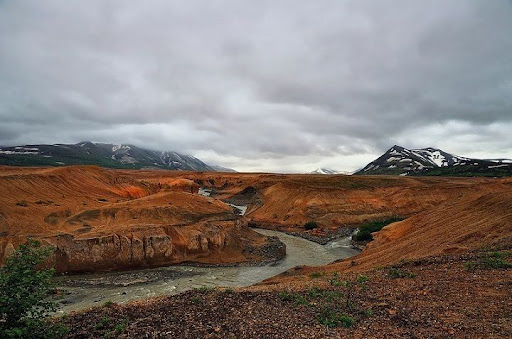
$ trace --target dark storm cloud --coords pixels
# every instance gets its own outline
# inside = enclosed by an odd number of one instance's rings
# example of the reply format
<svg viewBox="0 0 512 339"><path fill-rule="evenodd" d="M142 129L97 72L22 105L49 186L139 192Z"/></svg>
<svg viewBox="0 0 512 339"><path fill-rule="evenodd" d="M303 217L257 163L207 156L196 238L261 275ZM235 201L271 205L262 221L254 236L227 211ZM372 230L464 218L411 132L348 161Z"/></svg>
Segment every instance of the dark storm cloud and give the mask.
<svg viewBox="0 0 512 339"><path fill-rule="evenodd" d="M0 144L75 142L83 140L132 143L154 149L170 149L195 154L205 160L245 170L306 171L322 165L355 170L395 143L411 147L437 146L461 155L512 156L512 139L508 134L512 124L512 3L504 0L360 1L160 1L130 2L117 0L71 1L0 1Z"/></svg>

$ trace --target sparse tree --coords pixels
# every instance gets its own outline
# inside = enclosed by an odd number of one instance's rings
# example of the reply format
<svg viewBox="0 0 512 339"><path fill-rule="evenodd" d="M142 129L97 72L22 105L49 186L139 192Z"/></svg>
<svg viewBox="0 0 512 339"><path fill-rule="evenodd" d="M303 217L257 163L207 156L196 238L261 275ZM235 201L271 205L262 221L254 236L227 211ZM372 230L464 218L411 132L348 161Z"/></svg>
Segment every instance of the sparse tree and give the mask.
<svg viewBox="0 0 512 339"><path fill-rule="evenodd" d="M5 338L50 338L58 336L62 328L55 325L49 325L46 321L47 316L56 309L55 303L50 296L54 287L52 280L55 270L41 267L54 250L52 247L42 246L39 241L31 240L23 244L8 258L4 267L0 268L0 337Z"/></svg>

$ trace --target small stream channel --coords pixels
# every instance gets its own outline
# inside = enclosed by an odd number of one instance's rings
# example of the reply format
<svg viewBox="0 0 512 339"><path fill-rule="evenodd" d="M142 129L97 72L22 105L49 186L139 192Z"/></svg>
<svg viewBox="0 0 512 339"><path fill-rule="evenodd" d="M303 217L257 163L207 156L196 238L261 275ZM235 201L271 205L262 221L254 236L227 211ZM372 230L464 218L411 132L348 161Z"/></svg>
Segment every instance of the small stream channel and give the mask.
<svg viewBox="0 0 512 339"><path fill-rule="evenodd" d="M171 266L158 268L118 272L99 273L58 277L57 282L58 288L64 291L59 313L68 312L100 305L108 301L119 303L161 295L167 295L176 294L191 289L204 286L213 287L241 287L251 285L281 273L293 267L300 265L319 266L327 264L336 260L351 257L360 252L350 246L350 237L335 240L323 245L277 231L254 229L265 236L277 236L282 242L286 244L287 254L285 258L277 264L253 267L213 267Z"/></svg>

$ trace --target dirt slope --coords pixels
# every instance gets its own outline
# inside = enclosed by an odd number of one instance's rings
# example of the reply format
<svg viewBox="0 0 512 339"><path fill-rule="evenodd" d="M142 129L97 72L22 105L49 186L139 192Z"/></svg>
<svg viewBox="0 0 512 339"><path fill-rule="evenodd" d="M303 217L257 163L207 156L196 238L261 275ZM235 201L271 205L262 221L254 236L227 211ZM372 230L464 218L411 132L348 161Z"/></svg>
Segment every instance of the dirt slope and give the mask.
<svg viewBox="0 0 512 339"><path fill-rule="evenodd" d="M500 191L492 193L476 192L472 195L462 196L456 199L446 201L428 210L419 213L403 221L391 224L374 234L375 240L369 243L362 253L349 259L323 267L320 271L331 272L363 272L380 267L397 264L403 261L420 259L425 257L457 253L464 253L477 249L496 246L502 242L512 242L512 189L506 187ZM267 280L265 284L280 284L293 283L302 279L301 276L307 275L320 269L307 267ZM504 184L510 188L510 180Z"/></svg>
<svg viewBox="0 0 512 339"><path fill-rule="evenodd" d="M409 274L404 277L391 276L389 268L369 271L365 275L366 282L364 286L351 289L351 307L346 307L347 290L341 282L356 279L357 275L348 273L329 274L309 281L306 287L292 289L289 284L278 291L258 291L253 288L241 291L225 290L194 290L179 295L164 297L122 305L111 305L69 315L64 322L72 329L68 338L95 338L109 335L124 338L158 338L162 337L197 338L508 338L512 335L511 309L512 270L479 268L474 270L467 270L467 262L478 261L484 253L468 253L464 255L446 255L406 263L393 269ZM326 310L343 313L351 321L348 329L341 326L329 327L319 321ZM501 252L512 258L510 248Z"/></svg>
<svg viewBox="0 0 512 339"><path fill-rule="evenodd" d="M189 261L220 264L269 260L280 252L270 253L268 247L270 240L250 230L245 220L239 220L228 205L218 200L197 195L199 186L191 180L180 178L164 178L160 181L149 178L135 178L132 173L103 169L91 166L73 166L61 168L22 168L0 167L0 258L6 258L20 242L24 242L27 236L41 239L58 247L56 254L56 267L59 272L89 271L161 265ZM259 250L265 248L266 254Z"/></svg>

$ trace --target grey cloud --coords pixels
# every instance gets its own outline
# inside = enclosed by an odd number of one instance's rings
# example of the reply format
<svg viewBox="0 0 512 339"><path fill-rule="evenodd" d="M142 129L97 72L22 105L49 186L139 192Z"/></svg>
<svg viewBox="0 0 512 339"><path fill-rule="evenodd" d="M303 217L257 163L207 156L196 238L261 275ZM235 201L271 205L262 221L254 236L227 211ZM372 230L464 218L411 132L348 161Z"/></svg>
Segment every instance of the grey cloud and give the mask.
<svg viewBox="0 0 512 339"><path fill-rule="evenodd" d="M158 1L137 2L92 0L87 2L19 0L0 2L0 144L75 142L87 139L108 142L129 142L144 147L208 155L209 161L224 160L236 168L237 160L244 169L308 170L309 160L338 163L338 169L354 169L393 144L402 142L406 146L440 146L453 153L486 151L512 157L512 137L500 134L500 142L491 142L497 134L495 126L512 127L512 6L511 1L453 0L383 2L378 0L356 1ZM464 134L454 136L454 126L465 125ZM473 138L462 137L473 130Z"/></svg>

